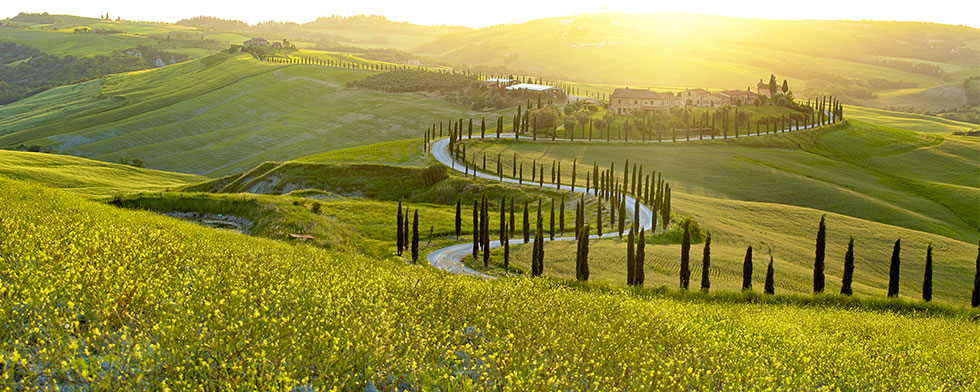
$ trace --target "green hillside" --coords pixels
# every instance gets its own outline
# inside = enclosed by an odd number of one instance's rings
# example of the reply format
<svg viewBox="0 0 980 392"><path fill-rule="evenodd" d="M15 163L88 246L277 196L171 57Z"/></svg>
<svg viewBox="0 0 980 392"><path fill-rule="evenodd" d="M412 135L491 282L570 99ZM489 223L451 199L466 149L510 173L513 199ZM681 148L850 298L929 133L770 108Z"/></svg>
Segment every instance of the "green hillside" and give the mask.
<svg viewBox="0 0 980 392"><path fill-rule="evenodd" d="M59 152L110 161L126 156L144 159L147 167L213 176L218 176L247 170L265 161L283 161L332 150L418 136L434 120L470 117L480 115L439 100L410 95L393 95L346 88L346 82L366 76L370 72L317 66L285 66L257 61L246 55L231 55L222 53L199 60L155 70L113 76L77 85L61 87L0 108L0 145L49 145Z"/></svg>
<svg viewBox="0 0 980 392"><path fill-rule="evenodd" d="M743 89L774 73L780 78L787 78L799 97L809 81L819 80L842 85L845 92L874 79L911 83L922 89L945 84L944 76L958 84L965 76L980 73L974 42L977 36L977 28L906 22L806 21L781 21L684 14L665 13L652 15L598 14L536 20L521 24L496 26L468 32L447 35L418 48L417 53L472 66L497 66L559 79L596 83Z"/></svg>
<svg viewBox="0 0 980 392"><path fill-rule="evenodd" d="M568 169L574 157L579 160L581 174L595 162L607 168L612 156L620 168L625 159L662 173L675 192L724 199L777 203L811 208L941 235L973 244L980 235L980 178L976 175L980 169L980 143L973 140L900 130L852 120L845 124L814 131L746 138L673 144L669 143L650 145L487 142L470 143L467 153L476 158L486 154L492 168L498 153L502 154L505 173L510 171L512 154L517 153L522 161L546 162L560 158ZM571 170L561 172L567 177Z"/></svg>
<svg viewBox="0 0 980 392"><path fill-rule="evenodd" d="M980 128L980 125L945 119L940 117L893 111L849 105L845 107L847 117L879 125L922 132L949 134L968 131Z"/></svg>
<svg viewBox="0 0 980 392"><path fill-rule="evenodd" d="M82 195L94 197L104 197L122 193L141 192L155 192L179 187L204 180L206 178L194 175L153 170L68 156L41 153L0 150L0 175L16 179L34 181L50 187L60 188Z"/></svg>
<svg viewBox="0 0 980 392"><path fill-rule="evenodd" d="M831 385L844 389L928 389L940 384L970 389L980 383L974 370L980 351L976 346L977 324L964 318L783 305L704 303L636 296L625 290L580 290L546 279L511 279L485 281L448 276L432 269L207 229L145 212L125 211L38 186L0 178L0 248L0 274L3 278L1 347L6 364L3 373L10 382L48 388L82 385L92 389L197 388L206 385L234 389L363 387L367 382L388 390L402 383L422 389L574 389L585 385L601 389L672 389L733 385L814 389ZM622 368L634 369L625 377Z"/></svg>

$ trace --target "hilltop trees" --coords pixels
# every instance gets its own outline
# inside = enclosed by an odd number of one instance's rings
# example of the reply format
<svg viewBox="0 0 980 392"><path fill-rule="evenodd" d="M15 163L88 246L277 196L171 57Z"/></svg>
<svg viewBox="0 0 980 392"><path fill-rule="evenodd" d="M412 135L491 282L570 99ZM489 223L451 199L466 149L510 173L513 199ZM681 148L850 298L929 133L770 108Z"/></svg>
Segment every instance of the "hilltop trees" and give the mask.
<svg viewBox="0 0 980 392"><path fill-rule="evenodd" d="M891 259L889 274L888 297L897 297L899 293L900 262L901 239L899 238L895 243Z"/></svg>
<svg viewBox="0 0 980 392"><path fill-rule="evenodd" d="M840 293L847 296L852 295L852 285L854 266L854 237L850 238L844 261L844 268L843 272L842 285Z"/></svg>
<svg viewBox="0 0 980 392"><path fill-rule="evenodd" d="M824 266L826 234L825 217L822 216L819 224L816 242L816 246L813 276L813 293L822 293L824 289L825 283Z"/></svg>

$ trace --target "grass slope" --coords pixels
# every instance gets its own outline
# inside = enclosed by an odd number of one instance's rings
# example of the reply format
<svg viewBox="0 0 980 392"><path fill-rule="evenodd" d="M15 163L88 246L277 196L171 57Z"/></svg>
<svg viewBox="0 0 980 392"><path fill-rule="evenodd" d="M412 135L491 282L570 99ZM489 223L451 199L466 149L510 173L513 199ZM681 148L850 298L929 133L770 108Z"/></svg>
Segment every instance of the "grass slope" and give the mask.
<svg viewBox="0 0 980 392"><path fill-rule="evenodd" d="M183 186L205 179L195 175L159 171L68 156L39 153L8 151L0 150L0 175L16 179L33 181L52 187L60 188L79 194L92 197L102 197L131 192L155 192Z"/></svg>
<svg viewBox="0 0 980 392"><path fill-rule="evenodd" d="M22 143L51 145L60 152L112 161L123 155L144 159L148 167L214 176L220 176L249 169L265 161L283 161L322 152L390 140L418 137L434 118L448 119L475 116L473 112L438 100L409 95L386 94L345 88L347 82L365 76L368 72L313 66L283 66L259 62L245 55L218 54L201 60L145 72L115 76L79 85L58 88L0 109L0 145L13 145Z"/></svg>
<svg viewBox="0 0 980 392"><path fill-rule="evenodd" d="M980 236L980 184L978 154L980 143L963 138L951 138L884 127L852 120L845 124L814 131L746 138L673 144L669 143L652 145L486 142L474 142L467 150L475 158L487 153L489 167L494 167L497 154L502 154L506 173L515 152L528 165L532 159L544 163L558 158L565 163L562 176L569 175L572 159L577 158L580 164L579 173L591 168L592 161L608 168L611 157L616 157L617 168L621 168L625 159L662 173L675 192L726 199L786 204L817 209L937 234L971 243Z"/></svg>
<svg viewBox="0 0 980 392"><path fill-rule="evenodd" d="M207 229L145 212L122 210L35 185L0 178L0 238L1 316L0 342L6 382L25 388L81 387L95 389L196 388L263 389L305 386L319 389L362 387L369 382L388 390L402 384L424 389L684 389L740 385L746 388L840 389L970 389L978 386L977 324L964 318L904 315L882 312L775 305L694 303L635 296L625 290L577 290L547 279L509 279L489 281L451 277L434 270Z"/></svg>
<svg viewBox="0 0 980 392"><path fill-rule="evenodd" d="M978 125L941 118L941 117L871 108L847 105L845 109L845 116L867 122L891 127L923 132L946 134L951 134L958 131L963 132L980 128Z"/></svg>

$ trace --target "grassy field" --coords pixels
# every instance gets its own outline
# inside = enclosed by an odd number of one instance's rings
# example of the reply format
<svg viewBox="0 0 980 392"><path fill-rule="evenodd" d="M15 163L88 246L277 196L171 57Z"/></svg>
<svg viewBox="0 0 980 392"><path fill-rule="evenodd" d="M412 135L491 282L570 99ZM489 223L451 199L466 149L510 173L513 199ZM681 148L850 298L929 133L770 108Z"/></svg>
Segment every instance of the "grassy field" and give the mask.
<svg viewBox="0 0 980 392"><path fill-rule="evenodd" d="M596 161L603 168L610 166L612 156L618 168L622 168L624 159L662 173L675 192L724 199L765 202L801 206L937 234L973 244L980 235L980 210L976 201L980 198L980 177L976 176L980 166L976 159L980 144L965 137L947 137L878 126L857 121L818 130L758 137L685 143L646 145L567 143L472 142L467 149L472 158L487 154L491 167L495 167L495 157L500 153L507 173L514 153L527 165L530 161L547 162L558 159L564 163L563 177L570 176L572 159L578 158L580 166L577 173L582 174Z"/></svg>
<svg viewBox="0 0 980 392"><path fill-rule="evenodd" d="M0 351L5 364L0 376L15 386L38 388L73 385L97 389L160 388L225 388L234 389L363 387L368 382L389 390L401 383L423 389L675 389L740 385L747 387L878 389L974 388L977 384L977 324L964 318L893 314L888 312L741 303L711 304L636 296L627 290L582 290L547 279L505 279L492 282L452 277L431 269L208 229L146 212L120 210L58 191L2 178L0 200L0 274L2 278Z"/></svg>
<svg viewBox="0 0 980 392"><path fill-rule="evenodd" d="M51 145L59 152L111 161L122 155L142 158L148 167L214 176L219 176L246 170L266 161L282 161L328 151L392 140L418 137L436 119L447 120L481 115L443 101L408 95L386 94L345 88L347 82L366 76L369 72L314 66L284 66L256 61L245 55L218 54L201 60L145 72L113 76L105 79L54 89L0 109L0 145L33 144Z"/></svg>
<svg viewBox="0 0 980 392"><path fill-rule="evenodd" d="M6 40L36 48L46 53L61 56L70 55L80 57L111 54L117 51L133 48L140 45L155 45L157 40L134 34L76 34L72 32L31 29L16 29L2 28L0 32L0 40Z"/></svg>
<svg viewBox="0 0 980 392"><path fill-rule="evenodd" d="M0 150L0 175L16 179L34 181L50 187L60 188L89 197L105 197L123 193L138 192L156 192L179 187L205 180L204 177L188 174L166 172L55 154L9 151Z"/></svg>
<svg viewBox="0 0 980 392"><path fill-rule="evenodd" d="M980 125L973 124L946 119L939 117L864 107L847 105L845 109L845 116L863 121L880 125L922 132L946 134L951 134L958 131L963 132L980 128Z"/></svg>

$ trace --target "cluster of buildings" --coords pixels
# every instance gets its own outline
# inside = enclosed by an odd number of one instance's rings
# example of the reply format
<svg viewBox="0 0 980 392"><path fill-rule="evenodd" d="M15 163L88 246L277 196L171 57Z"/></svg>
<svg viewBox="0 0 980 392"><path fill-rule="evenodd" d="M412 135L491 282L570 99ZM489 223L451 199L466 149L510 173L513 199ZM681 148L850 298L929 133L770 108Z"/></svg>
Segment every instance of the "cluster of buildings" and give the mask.
<svg viewBox="0 0 980 392"><path fill-rule="evenodd" d="M677 107L720 107L726 105L752 105L759 95L771 98L769 84L764 82L760 79L756 92L752 92L750 88L743 90L732 90L712 92L699 88L686 90L676 94L669 92L657 92L646 89L632 89L628 88L616 89L610 97L610 110L617 114L624 115L630 115L639 110L646 111L665 110Z"/></svg>
<svg viewBox="0 0 980 392"><path fill-rule="evenodd" d="M270 45L270 41L263 38L253 38L243 42L243 47L264 47ZM272 41L271 44L274 48L283 48L283 42L277 41Z"/></svg>

